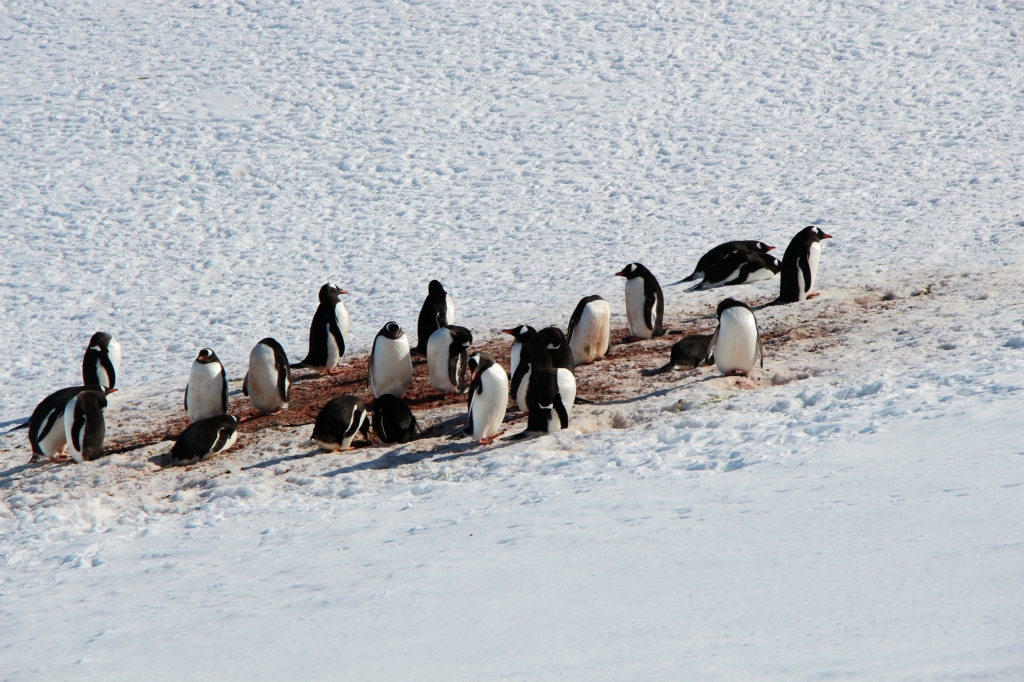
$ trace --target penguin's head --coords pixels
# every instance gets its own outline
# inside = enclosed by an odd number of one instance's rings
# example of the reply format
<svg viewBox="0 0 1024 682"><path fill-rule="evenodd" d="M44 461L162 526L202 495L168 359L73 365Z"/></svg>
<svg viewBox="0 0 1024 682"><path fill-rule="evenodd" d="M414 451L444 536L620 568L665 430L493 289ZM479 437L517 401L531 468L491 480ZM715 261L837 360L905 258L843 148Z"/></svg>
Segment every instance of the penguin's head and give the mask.
<svg viewBox="0 0 1024 682"><path fill-rule="evenodd" d="M533 328L526 325L520 325L513 328L503 330L503 332L512 336L518 341L525 342L527 336L530 331L536 332Z"/></svg>
<svg viewBox="0 0 1024 682"><path fill-rule="evenodd" d="M548 349L551 350L561 347L565 342L565 336L561 329L554 326L550 326L539 331L538 333Z"/></svg>
<svg viewBox="0 0 1024 682"><path fill-rule="evenodd" d="M102 351L107 349L110 342L113 338L111 334L103 332L97 332L92 335L88 345L91 350Z"/></svg>
<svg viewBox="0 0 1024 682"><path fill-rule="evenodd" d="M719 319L725 310L735 307L741 307L753 312L748 304L731 298L726 298L719 303L717 309L716 314Z"/></svg>
<svg viewBox="0 0 1024 682"><path fill-rule="evenodd" d="M386 324L378 334L381 335L392 340L396 340L404 335L404 332L398 324L392 321Z"/></svg>
<svg viewBox="0 0 1024 682"><path fill-rule="evenodd" d="M755 245L755 250L761 252L766 253L776 248L766 244L764 242L758 241Z"/></svg>
<svg viewBox="0 0 1024 682"><path fill-rule="evenodd" d="M202 348L200 351L195 361L202 364L206 364L220 361L213 350L209 348Z"/></svg>
<svg viewBox="0 0 1024 682"><path fill-rule="evenodd" d="M320 303L329 304L337 304L340 300L340 296L348 293L347 291L326 282L320 289L318 297Z"/></svg>
<svg viewBox="0 0 1024 682"><path fill-rule="evenodd" d="M621 276L627 279L631 279L644 276L649 273L646 267L640 263L635 262L628 265L616 274L616 276Z"/></svg>
<svg viewBox="0 0 1024 682"><path fill-rule="evenodd" d="M481 353L476 353L468 358L467 363L468 368L471 373L475 374L480 363L481 359Z"/></svg>
<svg viewBox="0 0 1024 682"><path fill-rule="evenodd" d="M808 226L801 232L804 234L810 239L815 242L832 238L831 235L827 234L819 228L815 226Z"/></svg>
<svg viewBox="0 0 1024 682"><path fill-rule="evenodd" d="M452 342L460 344L463 348L467 348L473 343L473 336L471 331L464 327L452 325L449 325L445 328L448 329L452 339Z"/></svg>
<svg viewBox="0 0 1024 682"><path fill-rule="evenodd" d="M443 286L439 281L435 280L430 280L428 287L428 296L445 296L446 292Z"/></svg>

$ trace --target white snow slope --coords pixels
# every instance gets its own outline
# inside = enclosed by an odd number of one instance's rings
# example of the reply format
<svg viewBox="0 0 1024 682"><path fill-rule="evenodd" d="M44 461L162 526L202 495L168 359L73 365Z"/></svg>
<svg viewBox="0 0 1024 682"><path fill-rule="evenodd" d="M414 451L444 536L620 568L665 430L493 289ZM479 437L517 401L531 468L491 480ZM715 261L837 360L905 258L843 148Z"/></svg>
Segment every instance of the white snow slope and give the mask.
<svg viewBox="0 0 1024 682"><path fill-rule="evenodd" d="M1024 431L1020 421L1024 368L1022 169L1024 151L1023 7L1018 3L668 3L200 2L6 2L0 6L0 423L20 421L45 394L80 381L81 352L94 330L112 331L124 343L124 368L109 413L144 421L148 405L177 402L196 349L211 345L239 377L252 344L270 334L301 358L318 286L329 280L350 290L353 350L366 350L376 330L391 318L412 330L429 278L439 278L456 299L460 320L480 337L519 322L564 324L580 296L602 293L623 321L621 266L642 261L666 282L686 275L702 251L726 239L764 239L780 248L807 223L835 235L823 252L819 300L758 313L764 324L801 328L828 314L838 321L821 347L793 338L758 371L763 388L736 391L708 371L655 378L647 400L578 409L572 431L536 440L430 456L428 444L306 458L309 427L263 433L253 447L187 470L159 471L147 459L162 446L78 466L28 468L23 430L0 437L0 680L88 679L1021 679L1024 675ZM689 318L725 294L668 292L667 321ZM776 292L777 280L726 292L751 299Z"/></svg>

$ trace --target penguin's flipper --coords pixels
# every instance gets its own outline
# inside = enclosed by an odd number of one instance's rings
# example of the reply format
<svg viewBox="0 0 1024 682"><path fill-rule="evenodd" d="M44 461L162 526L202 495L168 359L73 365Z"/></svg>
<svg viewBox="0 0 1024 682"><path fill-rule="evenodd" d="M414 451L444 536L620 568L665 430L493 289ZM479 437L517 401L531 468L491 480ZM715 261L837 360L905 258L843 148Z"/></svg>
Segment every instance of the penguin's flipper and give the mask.
<svg viewBox="0 0 1024 682"><path fill-rule="evenodd" d="M248 373L247 371L245 377L243 381L242 391L243 395L247 396L248 397L249 396L248 389Z"/></svg>
<svg viewBox="0 0 1024 682"><path fill-rule="evenodd" d="M708 363L713 357L714 349L718 339L720 330L720 324L709 341L708 346Z"/></svg>
<svg viewBox="0 0 1024 682"><path fill-rule="evenodd" d="M226 376L226 372L221 365L223 383L222 390L222 402L223 414L228 414L228 381Z"/></svg>
<svg viewBox="0 0 1024 682"><path fill-rule="evenodd" d="M188 409L188 391L189 387L187 383L186 388L184 394L184 407L187 412Z"/></svg>
<svg viewBox="0 0 1024 682"><path fill-rule="evenodd" d="M798 263L803 276L804 293L809 292L812 284L812 279L809 261L807 257L802 255L798 259Z"/></svg>
<svg viewBox="0 0 1024 682"><path fill-rule="evenodd" d="M336 319L328 324L328 333L332 335L336 342L339 352L339 357L343 357L346 351L345 344L345 340Z"/></svg>
<svg viewBox="0 0 1024 682"><path fill-rule="evenodd" d="M645 283L644 321L648 329L657 331L656 321L655 319L656 315L655 311L657 303L657 294L652 287L649 291Z"/></svg>
<svg viewBox="0 0 1024 682"><path fill-rule="evenodd" d="M693 286L685 290L685 293L688 293L696 291L702 291L708 289L704 286L705 284L704 280L696 285Z"/></svg>
<svg viewBox="0 0 1024 682"><path fill-rule="evenodd" d="M554 403L554 408L559 417L562 430L568 428L569 422L569 416L560 394L556 391Z"/></svg>
<svg viewBox="0 0 1024 682"><path fill-rule="evenodd" d="M357 430L359 430L361 423L365 419L361 418L357 421L358 409L354 408L350 425L343 434L344 438L353 438Z"/></svg>

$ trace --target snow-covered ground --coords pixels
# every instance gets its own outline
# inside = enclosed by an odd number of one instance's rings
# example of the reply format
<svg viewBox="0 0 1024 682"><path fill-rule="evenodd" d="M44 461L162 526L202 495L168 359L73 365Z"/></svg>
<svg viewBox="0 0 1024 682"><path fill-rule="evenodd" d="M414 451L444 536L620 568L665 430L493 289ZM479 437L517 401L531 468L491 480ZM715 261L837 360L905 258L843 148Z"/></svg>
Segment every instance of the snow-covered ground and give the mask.
<svg viewBox="0 0 1024 682"><path fill-rule="evenodd" d="M176 404L197 348L211 345L238 376L253 343L271 333L299 358L320 283L330 280L349 289L353 351L366 351L376 330L392 318L411 330L429 279L438 277L455 296L460 321L482 338L518 322L562 324L581 295L601 293L622 320L621 266L641 260L666 282L684 276L704 249L730 238L760 238L781 248L807 223L832 233L822 259L821 299L758 313L765 329L788 330L750 382L715 378L712 369L642 378L634 366L608 365L615 381L649 382L648 397L580 407L568 433L484 449L436 438L406 446L309 457L308 427L262 431L229 456L184 470L161 470L149 461L166 443L84 465L28 467L24 431L0 436L0 679L405 679L1019 679L1024 677L1024 431L1024 292L1022 8L1015 3L467 3L203 2L6 3L0 7L0 344L0 423L21 421L44 395L79 381L81 351L94 330L112 331L124 344L123 376L108 413L111 423L138 425ZM724 295L669 290L666 322L679 328ZM726 292L764 300L778 287L771 281Z"/></svg>

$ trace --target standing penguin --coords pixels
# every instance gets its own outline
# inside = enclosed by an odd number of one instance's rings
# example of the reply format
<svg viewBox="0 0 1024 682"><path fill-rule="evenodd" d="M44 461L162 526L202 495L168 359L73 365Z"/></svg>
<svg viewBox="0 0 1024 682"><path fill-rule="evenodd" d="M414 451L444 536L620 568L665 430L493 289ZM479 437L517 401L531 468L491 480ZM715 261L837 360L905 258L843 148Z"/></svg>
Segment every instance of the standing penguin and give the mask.
<svg viewBox="0 0 1024 682"><path fill-rule="evenodd" d="M397 323L392 321L386 324L375 337L368 362L368 380L375 398L389 394L400 398L407 392L412 382L412 365L408 337Z"/></svg>
<svg viewBox="0 0 1024 682"><path fill-rule="evenodd" d="M812 292L815 282L821 254L821 240L833 238L815 226L808 226L802 230L792 239L785 252L781 268L780 296L768 305L777 305L803 301L818 295Z"/></svg>
<svg viewBox="0 0 1024 682"><path fill-rule="evenodd" d="M330 372L334 371L345 353L350 321L349 313L339 297L349 292L327 283L322 286L318 295L319 303L310 326L308 352L306 358L300 362L293 364L291 368L307 368Z"/></svg>
<svg viewBox="0 0 1024 682"><path fill-rule="evenodd" d="M546 410L555 404L556 413L549 413L559 417L561 422L567 425L576 394L576 384L574 374L566 368L554 368L546 345L534 328L523 325L503 331L512 335L520 345L519 361L513 375L512 385L513 395L520 410L526 412L539 405ZM551 390L557 394L558 400L554 403L547 402L547 380L552 382ZM535 375L540 377L541 384L539 388L533 389ZM540 391L531 399L531 391ZM537 421L534 425L539 425L543 420ZM536 370L540 370L540 375L536 374ZM531 423L534 418L531 413Z"/></svg>
<svg viewBox="0 0 1024 682"><path fill-rule="evenodd" d="M662 326L664 307L664 297L660 286L654 275L641 263L631 263L615 275L626 277L625 293L628 329L633 338L646 339L663 335L665 331Z"/></svg>
<svg viewBox="0 0 1024 682"><path fill-rule="evenodd" d="M436 280L432 280L428 286L428 295L424 302L420 312L417 324L418 339L417 346L410 351L418 355L427 355L429 341L433 333L439 329L455 323L455 308L451 297L445 290L442 284Z"/></svg>
<svg viewBox="0 0 1024 682"><path fill-rule="evenodd" d="M102 332L96 332L91 338L83 359L83 385L99 385L108 392L115 390L117 374L121 363L122 355L121 345L112 335Z"/></svg>
<svg viewBox="0 0 1024 682"><path fill-rule="evenodd" d="M737 252L747 252L766 253L776 248L759 241L733 241L718 245L703 255L699 260L694 270L688 277L667 286L672 286L687 282L704 279L709 268L730 254Z"/></svg>
<svg viewBox="0 0 1024 682"><path fill-rule="evenodd" d="M268 337L260 341L250 353L248 370L243 383L242 393L249 397L254 408L263 414L271 414L288 408L290 391L290 371L287 357L283 348L275 339Z"/></svg>
<svg viewBox="0 0 1024 682"><path fill-rule="evenodd" d="M728 298L719 303L717 310L719 325L709 341L709 358L712 353L717 367L724 376L746 376L753 370L759 358L763 369L763 357L761 340L754 313L748 304Z"/></svg>
<svg viewBox="0 0 1024 682"><path fill-rule="evenodd" d="M593 295L581 299L570 318L567 335L569 346L573 355L574 365L589 363L606 355L610 344L610 306L601 296Z"/></svg>
<svg viewBox="0 0 1024 682"><path fill-rule="evenodd" d="M191 368L188 383L185 390L184 405L191 421L196 422L201 419L227 413L228 397L228 383L223 365L212 349L204 348L199 353Z"/></svg>
<svg viewBox="0 0 1024 682"><path fill-rule="evenodd" d="M469 389L468 400L469 421L466 433L481 444L490 444L494 437L500 433L508 402L509 387L507 373L489 356L478 353L469 358L468 365L474 376Z"/></svg>
<svg viewBox="0 0 1024 682"><path fill-rule="evenodd" d="M730 254L713 265L709 266L702 281L696 285L686 290L687 292L707 290L724 286L747 284L770 279L776 276L780 269L780 263L773 255L756 252L737 251Z"/></svg>
<svg viewBox="0 0 1024 682"><path fill-rule="evenodd" d="M42 456L46 456L52 461L57 461L59 455L67 446L66 430L64 420L66 406L70 400L83 391L103 391L100 385L88 385L64 388L48 396L36 406L28 423L29 437L33 461Z"/></svg>
<svg viewBox="0 0 1024 682"><path fill-rule="evenodd" d="M206 460L214 455L231 447L237 441L237 419L230 415L222 414L201 419L190 425L179 435L171 452L171 460L173 464L188 464Z"/></svg>
<svg viewBox="0 0 1024 682"><path fill-rule="evenodd" d="M551 360L553 367L566 369L572 372L575 365L573 355L565 336L563 332L556 326L549 326L538 331L539 335L544 342Z"/></svg>
<svg viewBox="0 0 1024 682"><path fill-rule="evenodd" d="M105 433L105 423L103 412L107 405L106 397L101 391L85 390L71 398L66 405L64 417L65 435L69 453L76 462L92 461L102 456Z"/></svg>
<svg viewBox="0 0 1024 682"><path fill-rule="evenodd" d="M428 371L432 386L443 393L463 393L466 389L467 350L473 339L472 333L466 328L452 325L448 325L438 329L430 336L426 351Z"/></svg>
<svg viewBox="0 0 1024 682"><path fill-rule="evenodd" d="M417 428L417 423L415 417L409 407L399 398L390 394L382 394L373 402L372 421L373 429L383 443L406 443L414 439Z"/></svg>
<svg viewBox="0 0 1024 682"><path fill-rule="evenodd" d="M321 410L317 416L311 438L321 449L329 451L342 451L351 449L351 443L355 435L361 428L368 417L367 409L363 401L352 395L343 395L329 401Z"/></svg>

